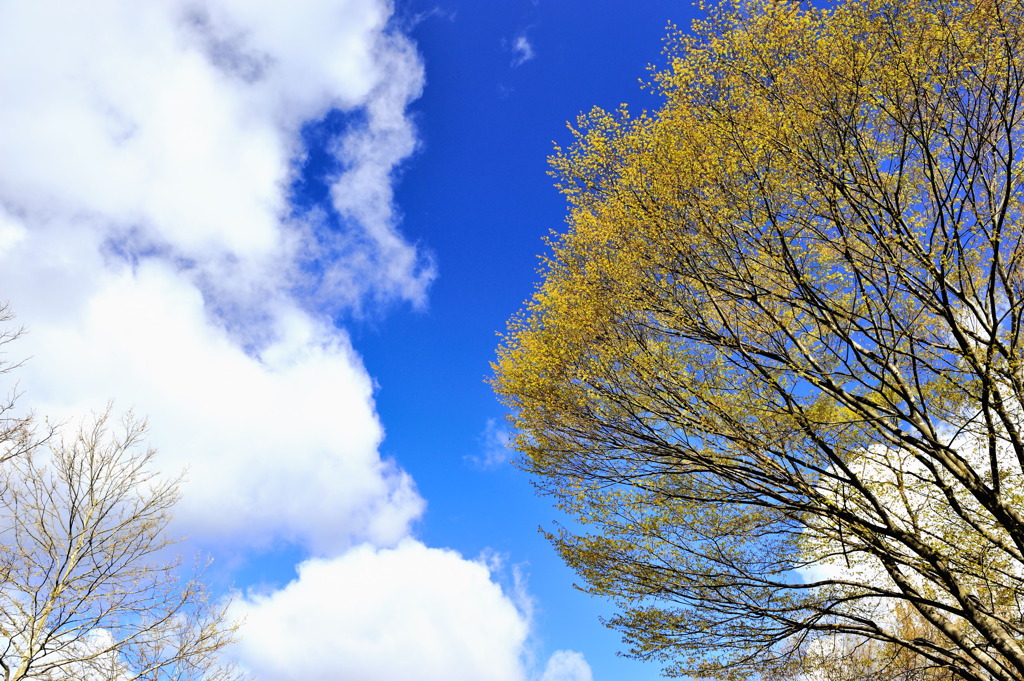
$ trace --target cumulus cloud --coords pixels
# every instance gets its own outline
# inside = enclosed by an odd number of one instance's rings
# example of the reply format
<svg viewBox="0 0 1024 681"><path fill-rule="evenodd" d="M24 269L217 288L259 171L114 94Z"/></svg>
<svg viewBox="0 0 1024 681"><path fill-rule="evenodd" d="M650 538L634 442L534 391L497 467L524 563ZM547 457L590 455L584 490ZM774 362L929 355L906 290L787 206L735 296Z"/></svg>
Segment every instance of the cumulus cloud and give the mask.
<svg viewBox="0 0 1024 681"><path fill-rule="evenodd" d="M410 539L388 550L364 545L336 559L307 561L300 566L297 579L273 594L248 596L236 605L236 612L245 618L241 648L248 667L266 681L357 679L364 681L461 681L521 681L525 676L520 655L528 634L527 618L493 580L486 563L466 560L455 552L430 548Z"/></svg>
<svg viewBox="0 0 1024 681"><path fill-rule="evenodd" d="M554 652L548 661L540 681L592 681L592 675L591 668L581 653L570 650L559 650Z"/></svg>
<svg viewBox="0 0 1024 681"><path fill-rule="evenodd" d="M26 393L45 414L99 407L111 397L148 415L167 468L188 467L190 482L179 516L188 532L244 543L289 539L319 552L336 551L352 541L396 542L424 507L409 476L376 454L383 433L373 407L371 382L343 332L322 321L319 315L372 300L422 301L433 272L428 261L397 229L392 193L392 171L417 145L406 107L423 87L423 65L408 39L388 27L390 4L379 0L302 0L281 11L278 3L255 0L106 0L85 4L44 0L0 5L0 242L0 292L30 331L23 353L34 357L20 377ZM333 222L295 213L289 192L303 155L301 129L335 110L357 114L330 147L338 166L328 204L317 208Z"/></svg>
<svg viewBox="0 0 1024 681"><path fill-rule="evenodd" d="M318 301L335 300L351 305L367 294L421 301L432 274L428 261L396 231L390 173L415 148L416 137L404 108L422 89L422 64L408 39L387 29L388 6L377 0L303 0L280 12L278 3L228 0L187 3L171 0L136 3L114 0L84 5L44 0L0 7L0 123L0 204L34 226L46 219L56 231L94 231L127 256L173 258L208 298L219 297L223 310L250 308L282 290L296 290L315 270L324 290ZM360 112L359 123L342 132L334 147L344 172L334 179L333 206L346 221L343 235L327 233L317 221L290 219L289 186L301 154L300 127L336 109Z"/></svg>
<svg viewBox="0 0 1024 681"><path fill-rule="evenodd" d="M373 383L344 331L328 321L339 312L392 301L422 304L434 273L430 259L399 232L392 187L395 170L418 146L406 108L423 87L423 67L413 44L390 26L391 3L384 0L294 0L286 9L271 0L98 0L88 3L40 0L0 5L0 299L8 300L28 333L11 352L31 358L17 376L36 412L62 418L101 408L109 400L148 416L163 471L189 470L175 529L212 546L251 555L288 543L306 557L295 580L279 591L247 595L237 607L248 619L240 655L266 679L523 679L530 601L519 581L506 595L485 564L410 540L410 527L426 507L408 473L378 454L384 431L374 407ZM340 112L345 122L327 143L333 166L324 200L299 209L292 192L305 158L304 130ZM533 54L524 36L517 55Z"/></svg>
<svg viewBox="0 0 1024 681"><path fill-rule="evenodd" d="M104 394L150 415L152 440L160 445L162 466L168 470L189 469L185 496L177 511L179 526L194 536L245 544L264 544L275 538L293 540L320 552L339 550L351 541L370 540L385 544L399 540L424 507L409 476L376 454L383 433L373 408L371 381L344 335L323 327L296 309L276 311L273 318L275 340L256 356L248 355L223 329L209 322L199 290L182 283L172 267L157 260L97 276L84 300L59 318L43 319L29 312L30 331L13 350L35 355L23 369L40 412L56 415L86 412Z"/></svg>

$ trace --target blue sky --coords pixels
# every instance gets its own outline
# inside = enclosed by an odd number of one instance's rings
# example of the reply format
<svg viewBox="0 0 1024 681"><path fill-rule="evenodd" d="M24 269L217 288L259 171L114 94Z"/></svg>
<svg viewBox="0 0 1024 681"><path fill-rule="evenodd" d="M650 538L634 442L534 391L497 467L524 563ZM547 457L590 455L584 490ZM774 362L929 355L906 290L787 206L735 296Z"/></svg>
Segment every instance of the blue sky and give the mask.
<svg viewBox="0 0 1024 681"><path fill-rule="evenodd" d="M132 0L0 2L0 290L29 332L14 351L32 357L18 375L26 406L62 419L100 408L109 400L148 415L163 470L189 472L174 530L217 559L209 576L221 590L237 589L236 612L247 618L235 656L263 679L572 681L658 678L658 668L615 657L619 637L598 623L611 607L581 594L537 528L551 526L556 514L508 462L502 409L485 383L500 329L532 292L544 235L563 226L564 205L545 170L553 142L568 143L565 123L593 106L658 106L638 85L648 63L657 63L667 23L687 24L695 12L687 2L460 1L301 0L284 5L268 0Z"/></svg>

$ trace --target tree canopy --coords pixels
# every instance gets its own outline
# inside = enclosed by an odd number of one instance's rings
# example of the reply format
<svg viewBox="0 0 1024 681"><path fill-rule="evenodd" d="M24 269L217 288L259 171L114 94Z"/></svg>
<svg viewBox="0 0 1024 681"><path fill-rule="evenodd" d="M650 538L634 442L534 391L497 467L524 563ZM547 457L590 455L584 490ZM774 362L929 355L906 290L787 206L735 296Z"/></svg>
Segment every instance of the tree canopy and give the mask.
<svg viewBox="0 0 1024 681"><path fill-rule="evenodd" d="M623 632L634 656L661 661L672 674L727 678L786 676L836 641L871 643L957 678L1014 680L1024 676L1024 279L1022 237L1024 5L1006 1L952 2L853 0L815 10L788 1L750 1L719 7L689 32L671 31L667 67L652 79L665 104L651 115L594 110L575 125L576 144L556 151L552 166L569 204L568 232L552 240L553 252L532 302L510 322L492 383L512 410L521 464L574 521L550 536L591 592L615 599L620 611L609 623Z"/></svg>

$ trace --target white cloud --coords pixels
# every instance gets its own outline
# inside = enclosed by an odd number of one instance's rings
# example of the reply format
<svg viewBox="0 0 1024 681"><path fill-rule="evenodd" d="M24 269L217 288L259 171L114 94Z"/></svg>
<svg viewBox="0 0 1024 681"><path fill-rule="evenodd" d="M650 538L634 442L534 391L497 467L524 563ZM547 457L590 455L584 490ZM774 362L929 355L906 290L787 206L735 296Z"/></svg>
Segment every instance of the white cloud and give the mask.
<svg viewBox="0 0 1024 681"><path fill-rule="evenodd" d="M391 201L391 169L415 148L415 134L404 108L423 87L422 64L408 40L386 28L389 4L376 0L292 2L284 13L275 2L202 2L106 0L89 5L42 0L0 6L0 158L0 203L33 225L45 219L61 231L91 230L135 253L158 253L186 265L207 294L225 297L232 307L252 307L272 292L306 283L304 272L323 268L321 303L330 298L354 306L364 295L405 297L419 303L433 274L428 262L396 232ZM361 112L362 123L338 140L337 151L345 171L335 185L334 202L347 217L344 253L327 243L316 223L289 220L288 188L300 150L299 127L334 108ZM306 258L317 258L317 268L299 268Z"/></svg>
<svg viewBox="0 0 1024 681"><path fill-rule="evenodd" d="M515 38L512 44L513 59L512 66L517 67L534 58L535 54L533 46L524 32Z"/></svg>
<svg viewBox="0 0 1024 681"><path fill-rule="evenodd" d="M581 653L570 650L559 650L554 652L548 661L540 681L592 681L592 675L591 668Z"/></svg>
<svg viewBox="0 0 1024 681"><path fill-rule="evenodd" d="M422 303L434 271L429 259L398 232L392 185L395 168L417 148L417 137L405 109L423 87L423 67L411 42L388 26L392 3L382 0L294 0L286 9L271 0L99 0L90 3L38 0L0 4L0 290L29 332L12 351L32 358L16 377L37 412L62 418L102 407L109 399L150 417L152 442L160 449L159 465L168 472L187 466L189 477L175 530L245 555L290 542L314 557L301 565L298 579L276 592L246 598L237 606L249 616L240 653L266 679L523 679L530 600L520 579L506 595L483 564L409 540L410 526L426 506L407 473L378 455L383 432L373 403L372 382L345 333L327 322L333 312L394 300ZM303 155L301 130L336 109L353 121L331 145L339 171L320 210L297 216L288 193ZM518 55L533 54L524 36Z"/></svg>
<svg viewBox="0 0 1024 681"><path fill-rule="evenodd" d="M292 540L320 553L338 551L354 541L397 542L424 508L410 477L376 453L383 433L374 409L370 379L344 333L319 320L319 310L361 306L367 299L421 302L433 273L427 260L397 232L392 200L392 171L417 145L406 107L422 89L423 67L410 41L387 26L391 4L380 0L301 0L282 8L269 0L102 0L86 4L43 0L0 4L0 237L0 293L31 332L20 348L33 359L19 377L27 396L44 413L64 414L99 407L112 398L149 416L164 467L188 466L190 482L178 516L188 533L259 547L277 539ZM351 113L360 122L343 132L333 147L341 172L331 194L341 223L329 228L312 218L292 216L289 188L302 153L300 129L335 108Z"/></svg>
<svg viewBox="0 0 1024 681"><path fill-rule="evenodd" d="M189 468L187 492L177 511L180 526L191 534L236 543L264 544L277 537L298 541L319 552L333 551L356 539L392 543L402 537L424 506L407 474L380 460L376 450L383 434L372 405L371 381L343 335L326 329L293 308L274 311L274 341L256 357L246 354L223 329L209 323L200 292L177 277L172 267L157 261L146 261L132 271L125 267L96 279L82 306L71 310L64 320L27 315L30 331L15 348L35 355L23 369L24 383L44 414L83 412L107 396L150 415L152 441L158 444L164 469Z"/></svg>
<svg viewBox="0 0 1024 681"><path fill-rule="evenodd" d="M508 461L512 453L509 446L511 437L509 431L500 425L498 420L492 418L487 420L484 429L478 438L482 449L478 455L470 455L466 457L472 463L484 468L492 468L503 464Z"/></svg>
<svg viewBox="0 0 1024 681"><path fill-rule="evenodd" d="M362 546L334 560L313 560L300 565L298 579L273 594L250 596L236 605L236 612L245 618L241 648L248 667L266 681L357 679L364 681L521 681L525 675L520 657L528 632L528 620L494 582L485 563L466 560L453 551L430 548L408 539L391 550Z"/></svg>

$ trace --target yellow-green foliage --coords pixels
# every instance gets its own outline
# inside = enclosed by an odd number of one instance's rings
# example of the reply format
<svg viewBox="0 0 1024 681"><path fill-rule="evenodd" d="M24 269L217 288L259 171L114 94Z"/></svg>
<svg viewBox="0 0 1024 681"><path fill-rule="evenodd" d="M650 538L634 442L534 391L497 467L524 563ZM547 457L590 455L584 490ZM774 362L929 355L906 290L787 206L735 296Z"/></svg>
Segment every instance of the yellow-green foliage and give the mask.
<svg viewBox="0 0 1024 681"><path fill-rule="evenodd" d="M579 525L551 537L593 592L616 599L623 611L612 623L624 631L636 656L662 660L670 672L731 678L785 674L815 638L840 633L891 644L970 679L1024 677L1020 596L1024 596L1024 521L1021 517L1024 407L1021 342L1022 106L1024 15L1020 3L853 0L819 11L791 2L749 1L720 6L690 32L669 35L667 68L653 77L665 105L652 115L594 110L577 121L574 146L557 150L551 165L569 205L569 230L557 239L535 298L508 326L493 385L513 411L522 465ZM893 601L910 603L931 633L914 644L886 623ZM796 588L811 566L830 575L814 588Z"/></svg>

